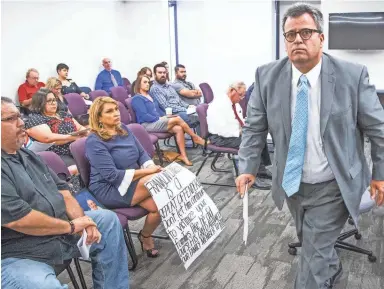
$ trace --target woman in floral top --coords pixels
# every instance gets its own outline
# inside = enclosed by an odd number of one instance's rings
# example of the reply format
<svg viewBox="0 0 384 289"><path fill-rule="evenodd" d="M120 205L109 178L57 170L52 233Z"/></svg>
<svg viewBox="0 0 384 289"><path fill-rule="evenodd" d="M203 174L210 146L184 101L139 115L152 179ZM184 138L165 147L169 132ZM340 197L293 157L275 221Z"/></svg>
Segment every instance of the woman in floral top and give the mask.
<svg viewBox="0 0 384 289"><path fill-rule="evenodd" d="M59 111L55 95L48 88L42 88L32 96L31 113L25 125L28 135L34 140L44 143L56 143L47 150L53 151L61 157L68 167L75 165L74 160L70 152L69 147L70 143L86 135L87 133L77 136L69 135L74 132L86 129L78 123L72 116L72 115L64 111Z"/></svg>

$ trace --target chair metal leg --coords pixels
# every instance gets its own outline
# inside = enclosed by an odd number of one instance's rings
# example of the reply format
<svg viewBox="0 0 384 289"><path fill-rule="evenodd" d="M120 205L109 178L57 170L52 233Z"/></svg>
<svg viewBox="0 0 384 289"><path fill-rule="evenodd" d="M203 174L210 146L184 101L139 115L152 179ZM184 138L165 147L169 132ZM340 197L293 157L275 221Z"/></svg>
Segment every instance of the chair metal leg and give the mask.
<svg viewBox="0 0 384 289"><path fill-rule="evenodd" d="M229 154L228 153L228 157L232 160L235 171L236 177L240 176L239 175L238 167L236 163L235 157Z"/></svg>
<svg viewBox="0 0 384 289"><path fill-rule="evenodd" d="M357 229L353 229L353 230L348 231L341 234L339 236L337 240L338 241L342 241L354 235L357 236L355 235L359 234L359 233ZM357 239L359 239L358 237Z"/></svg>
<svg viewBox="0 0 384 289"><path fill-rule="evenodd" d="M218 161L219 156L220 158L221 153L216 153L216 154L213 160L212 159L211 167L212 171L216 172L220 172L227 173L231 171L228 170L219 169L215 166L217 159Z"/></svg>
<svg viewBox="0 0 384 289"><path fill-rule="evenodd" d="M87 289L87 287L82 270L80 264L79 260L78 258L74 258L75 268L76 266L77 273L79 277L82 288L83 289Z"/></svg>
<svg viewBox="0 0 384 289"><path fill-rule="evenodd" d="M162 166L164 165L164 162L161 150L160 149L159 143L157 142L156 141L155 147L157 156L158 156L161 167Z"/></svg>
<svg viewBox="0 0 384 289"><path fill-rule="evenodd" d="M201 165L196 173L196 177L198 176L201 170L205 164L208 159L210 155L208 154L206 154L204 159Z"/></svg>
<svg viewBox="0 0 384 289"><path fill-rule="evenodd" d="M137 267L138 262L138 258L135 250L133 240L132 240L128 224L127 225L123 230L123 233L127 248L132 261L132 266L128 268L132 271Z"/></svg>
<svg viewBox="0 0 384 289"><path fill-rule="evenodd" d="M362 254L367 255L370 262L376 262L376 257L374 256L372 251L366 250L357 246L341 241L337 241L335 245L336 248L338 248L346 250L351 251Z"/></svg>
<svg viewBox="0 0 384 289"><path fill-rule="evenodd" d="M66 269L70 278L74 288L76 289L80 289L80 288L77 282L74 274L70 266L70 264Z"/></svg>

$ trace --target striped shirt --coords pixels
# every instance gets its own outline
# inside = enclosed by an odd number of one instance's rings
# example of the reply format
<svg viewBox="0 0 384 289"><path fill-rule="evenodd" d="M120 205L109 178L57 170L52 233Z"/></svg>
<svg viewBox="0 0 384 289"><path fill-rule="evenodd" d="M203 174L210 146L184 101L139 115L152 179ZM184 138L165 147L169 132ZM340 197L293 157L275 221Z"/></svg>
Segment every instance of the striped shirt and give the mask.
<svg viewBox="0 0 384 289"><path fill-rule="evenodd" d="M189 104L182 100L180 98L178 94L174 88L169 84L168 83L162 84L160 84L156 81L154 81L152 86L151 87L150 91L150 95L158 102L160 106L165 112L166 107L170 107L172 108L172 112L175 114L182 112L186 112L189 105Z"/></svg>

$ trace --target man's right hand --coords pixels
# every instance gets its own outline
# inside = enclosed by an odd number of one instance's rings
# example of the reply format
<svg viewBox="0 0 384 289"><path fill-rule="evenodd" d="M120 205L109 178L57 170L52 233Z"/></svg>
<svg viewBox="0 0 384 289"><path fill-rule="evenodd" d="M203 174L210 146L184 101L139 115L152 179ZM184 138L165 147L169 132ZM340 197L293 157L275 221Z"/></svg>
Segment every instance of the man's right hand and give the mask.
<svg viewBox="0 0 384 289"><path fill-rule="evenodd" d="M86 228L89 226L95 226L97 227L96 223L89 217L87 216L83 216L72 220L73 223L75 227L74 233L78 233L84 231L82 230Z"/></svg>
<svg viewBox="0 0 384 289"><path fill-rule="evenodd" d="M255 181L255 176L251 174L240 174L236 179L236 184L237 190L242 198L245 192L246 183L248 183L248 188L250 188L253 184Z"/></svg>

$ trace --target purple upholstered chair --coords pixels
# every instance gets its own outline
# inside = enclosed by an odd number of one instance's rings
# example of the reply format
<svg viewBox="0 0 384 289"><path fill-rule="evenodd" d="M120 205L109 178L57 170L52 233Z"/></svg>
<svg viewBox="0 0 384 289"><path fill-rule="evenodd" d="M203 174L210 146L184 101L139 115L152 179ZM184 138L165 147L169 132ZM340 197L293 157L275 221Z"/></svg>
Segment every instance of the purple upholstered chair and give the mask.
<svg viewBox="0 0 384 289"><path fill-rule="evenodd" d="M76 120L82 125L88 125L88 120L89 116L87 112L88 108L82 96L76 93L68 93L70 94L65 94L64 97L67 100L68 104L68 108L71 113Z"/></svg>
<svg viewBox="0 0 384 289"><path fill-rule="evenodd" d="M201 83L199 86L202 92L204 99L204 103L208 104L212 102L214 98L214 95L212 90L209 84L207 83Z"/></svg>
<svg viewBox="0 0 384 289"><path fill-rule="evenodd" d="M90 100L94 101L97 97L108 96L110 95L105 91L103 90L94 90L96 91L92 91L89 93L90 99Z"/></svg>
<svg viewBox="0 0 384 289"><path fill-rule="evenodd" d="M124 77L122 78L123 86L126 90L129 95L131 94L131 84L129 80L126 78Z"/></svg>
<svg viewBox="0 0 384 289"><path fill-rule="evenodd" d="M131 117L125 105L120 102L118 102L119 109L120 113L121 122L126 125L129 125L127 124L131 123Z"/></svg>
<svg viewBox="0 0 384 289"><path fill-rule="evenodd" d="M55 153L51 151L44 151L42 152L38 152L37 155L38 155L42 158L43 162L53 170L62 180L67 181L70 179L71 175L66 165L62 159Z"/></svg>
<svg viewBox="0 0 384 289"><path fill-rule="evenodd" d="M76 116L87 114L88 107L87 106L82 96L76 93L68 93L70 94L65 94L64 97L67 100L68 104L68 108L74 117L78 117Z"/></svg>
<svg viewBox="0 0 384 289"><path fill-rule="evenodd" d="M210 155L207 151L211 151L215 156L211 164L211 169L215 171L222 172L227 172L217 169L214 165L218 158L219 158L220 154L225 153L229 155L237 155L238 149L231 148L218 146L211 144L207 144L209 133L207 119L207 111L209 104L204 103L197 106L196 111L197 112L200 124L201 136L205 140L205 144L203 150L203 154L205 155L205 159L203 161L196 174L197 177ZM237 175L238 175L238 170L235 161L234 157L232 157L233 164ZM233 187L233 185L220 185L221 186L228 186ZM212 185L218 185L220 184L209 184Z"/></svg>
<svg viewBox="0 0 384 289"><path fill-rule="evenodd" d="M119 101L124 104L126 99L130 97L129 96L125 88L120 86L116 86L118 87L112 87L111 90L111 97L117 101Z"/></svg>
<svg viewBox="0 0 384 289"><path fill-rule="evenodd" d="M45 164L49 167L62 179L66 181L70 178L70 173L64 162L56 153L49 151L45 151L37 153L42 159ZM55 273L58 275L66 269L69 275L73 285L75 289L80 289L73 272L70 266L72 259L66 261L61 265L54 266ZM80 264L78 258L73 258L81 284L83 289L87 289L85 281Z"/></svg>
<svg viewBox="0 0 384 289"><path fill-rule="evenodd" d="M153 158L155 151L154 146L151 139L149 134L148 133L144 128L144 127L139 124L135 123L132 123L126 126L132 131L132 132L137 139L151 158Z"/></svg>
<svg viewBox="0 0 384 289"><path fill-rule="evenodd" d="M133 241L131 237L131 233L128 224L128 220L136 220L141 218L147 215L149 212L139 206L134 206L136 207L122 208L113 210L117 215L123 228L125 241L130 255L133 263L130 270L134 270L138 264L138 260ZM89 184L90 166L89 162L85 154L85 146L86 138L82 138L77 140L70 145L70 150L74 158L83 183L86 188Z"/></svg>
<svg viewBox="0 0 384 289"><path fill-rule="evenodd" d="M174 137L174 135L168 132L149 131L147 132L151 135L154 135L157 139L166 140L172 137ZM135 123L137 122L136 115L134 110L132 106L132 98L129 98L125 100L126 107L127 107L131 117L132 122ZM158 157L159 157L160 165L163 165L163 160L162 156L158 142L156 142L155 146ZM176 140L175 138L175 142L176 144Z"/></svg>

